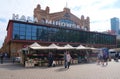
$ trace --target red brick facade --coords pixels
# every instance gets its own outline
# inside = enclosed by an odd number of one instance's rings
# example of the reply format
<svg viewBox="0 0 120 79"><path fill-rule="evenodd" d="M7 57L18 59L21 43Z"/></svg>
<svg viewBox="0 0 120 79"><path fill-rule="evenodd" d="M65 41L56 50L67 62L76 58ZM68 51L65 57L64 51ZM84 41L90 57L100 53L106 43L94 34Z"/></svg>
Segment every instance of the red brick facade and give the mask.
<svg viewBox="0 0 120 79"><path fill-rule="evenodd" d="M68 19L74 22L78 25L81 27L79 28L86 28L89 32L90 30L90 21L89 17L86 18L86 20L82 14L81 18L76 17L76 16L71 13L69 8L64 8L63 11L54 13L48 13L50 12L50 8L48 7L47 6L45 10L42 10L40 6L41 5L36 5L38 6L34 9L34 18L37 18L38 20L38 22L42 22L42 20L47 20L45 19L50 20L54 20L54 21L62 19ZM65 17L66 13L69 17Z"/></svg>

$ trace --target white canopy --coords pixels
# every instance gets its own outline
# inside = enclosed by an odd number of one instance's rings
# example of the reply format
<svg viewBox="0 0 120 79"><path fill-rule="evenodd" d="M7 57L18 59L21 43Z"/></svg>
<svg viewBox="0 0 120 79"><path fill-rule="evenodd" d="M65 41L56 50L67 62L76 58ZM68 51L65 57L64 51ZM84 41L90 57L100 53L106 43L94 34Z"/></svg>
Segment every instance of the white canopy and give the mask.
<svg viewBox="0 0 120 79"><path fill-rule="evenodd" d="M42 45L40 45L36 42L32 43L34 44L29 45L29 47L40 47Z"/></svg>
<svg viewBox="0 0 120 79"><path fill-rule="evenodd" d="M82 45L78 45L80 46L76 47L76 49L81 50L85 50L92 49L90 47L86 47Z"/></svg>
<svg viewBox="0 0 120 79"><path fill-rule="evenodd" d="M78 47L74 47L69 44L68 44L63 47L61 47L53 43L48 46L42 46L40 45L36 42L28 46L29 48L37 50L42 49L56 49L61 50L68 49L72 49L83 50L81 49L86 50L90 49L93 50L97 48L93 48L82 46L84 45L79 45ZM27 47L26 49L28 49Z"/></svg>
<svg viewBox="0 0 120 79"><path fill-rule="evenodd" d="M31 49L36 49L34 50L41 49L46 49L46 47L44 46L39 45L36 41L35 43L34 43L29 46Z"/></svg>
<svg viewBox="0 0 120 79"><path fill-rule="evenodd" d="M52 44L45 48L50 49L58 49L60 47L55 44L53 42Z"/></svg>
<svg viewBox="0 0 120 79"><path fill-rule="evenodd" d="M102 49L98 48L91 47L90 49L93 50L98 50L98 51Z"/></svg>
<svg viewBox="0 0 120 79"><path fill-rule="evenodd" d="M59 47L58 50L61 49L59 50L70 49L75 49L75 47L74 47L69 44L68 44L63 47Z"/></svg>
<svg viewBox="0 0 120 79"><path fill-rule="evenodd" d="M98 53L103 49L91 47L92 52L94 53Z"/></svg>

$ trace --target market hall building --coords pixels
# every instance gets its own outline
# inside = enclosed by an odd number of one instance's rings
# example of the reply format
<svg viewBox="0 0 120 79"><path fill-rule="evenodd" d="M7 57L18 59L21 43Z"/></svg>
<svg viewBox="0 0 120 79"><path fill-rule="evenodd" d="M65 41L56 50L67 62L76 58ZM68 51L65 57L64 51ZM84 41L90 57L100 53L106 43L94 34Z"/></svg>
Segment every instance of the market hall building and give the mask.
<svg viewBox="0 0 120 79"><path fill-rule="evenodd" d="M85 18L83 15L79 18L75 16L75 15L71 13L69 8L65 7L62 12L50 13L50 8L48 7L47 6L45 10L41 9L41 5L37 5L37 6L34 10L34 21L32 21L28 18L27 20L24 15L19 19L20 18L16 15L13 15L13 17L11 21L10 19L7 28L7 35L4 41L2 48L3 51L8 52L12 55L12 53L16 53L19 49L23 48L35 42L39 43L40 45L47 46L51 44L52 43L54 43L60 46L67 44L69 44L73 46L77 46L81 44L82 45L91 47L95 47L99 48L101 47L114 48L116 47L116 35L107 34L103 33L95 32L90 32L90 18L88 17Z"/></svg>

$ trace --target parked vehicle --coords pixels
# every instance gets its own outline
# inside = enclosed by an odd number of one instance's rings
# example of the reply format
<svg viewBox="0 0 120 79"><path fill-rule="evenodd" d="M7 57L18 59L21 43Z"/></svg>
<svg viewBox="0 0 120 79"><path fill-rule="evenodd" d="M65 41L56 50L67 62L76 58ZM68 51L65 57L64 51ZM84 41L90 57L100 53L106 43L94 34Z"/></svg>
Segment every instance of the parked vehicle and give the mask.
<svg viewBox="0 0 120 79"><path fill-rule="evenodd" d="M15 60L15 62L20 62L21 58L22 57L16 57Z"/></svg>
<svg viewBox="0 0 120 79"><path fill-rule="evenodd" d="M113 59L115 59L115 55L118 54L118 59L120 59L120 51L113 50L109 50L109 56Z"/></svg>

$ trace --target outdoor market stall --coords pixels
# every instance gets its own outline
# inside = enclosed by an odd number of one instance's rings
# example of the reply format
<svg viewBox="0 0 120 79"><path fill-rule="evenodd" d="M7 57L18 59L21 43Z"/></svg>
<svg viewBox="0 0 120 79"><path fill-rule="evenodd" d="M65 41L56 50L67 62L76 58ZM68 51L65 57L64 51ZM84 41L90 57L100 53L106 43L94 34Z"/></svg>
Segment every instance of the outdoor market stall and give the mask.
<svg viewBox="0 0 120 79"><path fill-rule="evenodd" d="M56 65L60 65L64 64L64 53L65 51L69 51L73 59L71 63L73 64L77 64L79 61L80 54L82 58L83 55L85 59L86 56L86 58L90 58L91 52L90 50L93 50L89 47L87 47L80 45L78 47L74 47L68 44L63 46L58 46L55 44L54 43L49 45L50 46L42 46L35 42L35 43L32 44L27 47L22 49L23 51L22 56L21 54L22 58L22 64L23 62L25 66L28 67L34 67L35 65L40 66L47 66L48 64L48 53L51 52L52 52L54 56L54 60L56 63Z"/></svg>

